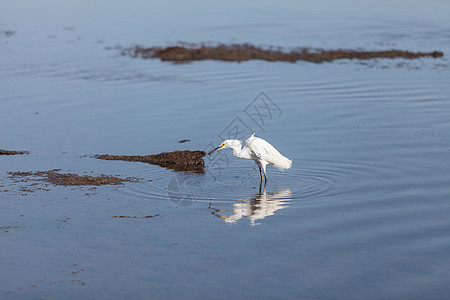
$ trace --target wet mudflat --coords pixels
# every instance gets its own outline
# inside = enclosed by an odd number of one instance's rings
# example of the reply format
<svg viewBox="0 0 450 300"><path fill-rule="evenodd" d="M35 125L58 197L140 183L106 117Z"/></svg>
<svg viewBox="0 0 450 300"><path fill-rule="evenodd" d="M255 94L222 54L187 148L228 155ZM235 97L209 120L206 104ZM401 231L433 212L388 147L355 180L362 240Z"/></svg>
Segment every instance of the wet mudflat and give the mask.
<svg viewBox="0 0 450 300"><path fill-rule="evenodd" d="M144 1L102 3L82 0L81 1L5 1L0 12L0 149L30 152L26 155L0 155L0 299L203 299L241 299L262 298L285 299L372 299L445 299L450 292L448 263L450 259L449 218L450 150L449 19L450 4L442 1L400 3L395 1L324 3L254 3L231 0L223 3ZM228 148L209 156L193 156L203 171L181 170L152 163L149 154L190 150L210 151L227 138L247 139L254 132L271 143L294 162L286 173L268 166L268 186L259 186L259 171L254 162L236 159ZM268 61L257 57L283 56L300 45L308 55L336 49L323 63L301 60ZM215 59L233 52L211 50L211 58L189 52L200 45L221 45L255 45L233 55L239 63ZM167 58L135 59L119 54L124 49L134 50L134 45L156 46ZM356 59L360 53L403 54L398 57ZM95 158L95 154L109 153L112 160ZM168 63L169 59L186 59L189 55L202 60L184 60ZM407 58L420 52L431 56ZM406 53L387 53L394 48Z"/></svg>

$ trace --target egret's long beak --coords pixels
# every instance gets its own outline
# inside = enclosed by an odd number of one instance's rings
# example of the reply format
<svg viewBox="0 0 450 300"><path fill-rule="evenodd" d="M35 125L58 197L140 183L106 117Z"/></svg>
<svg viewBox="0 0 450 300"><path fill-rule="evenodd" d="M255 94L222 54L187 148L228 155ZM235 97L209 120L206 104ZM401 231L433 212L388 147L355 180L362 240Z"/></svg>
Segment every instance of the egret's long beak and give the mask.
<svg viewBox="0 0 450 300"><path fill-rule="evenodd" d="M210 156L211 156L211 154L218 150L222 149L222 147L220 146L218 147L217 147L212 150L207 154Z"/></svg>

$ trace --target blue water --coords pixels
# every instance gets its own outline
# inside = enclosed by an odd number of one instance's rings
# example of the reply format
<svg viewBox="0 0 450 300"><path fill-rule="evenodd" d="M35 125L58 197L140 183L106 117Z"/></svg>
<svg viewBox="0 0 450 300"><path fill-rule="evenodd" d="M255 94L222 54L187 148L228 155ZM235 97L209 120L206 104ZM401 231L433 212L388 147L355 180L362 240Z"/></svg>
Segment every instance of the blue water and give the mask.
<svg viewBox="0 0 450 300"><path fill-rule="evenodd" d="M450 291L450 191L450 87L449 83L450 27L450 4L444 1L387 1L372 3L361 1L322 1L317 3L236 1L212 4L206 1L177 2L107 1L23 1L1 3L0 17L0 149L31 151L29 155L0 157L0 299L196 299L200 298L361 299L445 299ZM252 61L240 63L210 61L176 64L121 56L121 49L135 45L152 46L174 45L177 41L192 42L254 43L261 46L302 47L392 49L445 52L441 59L353 61L346 60L320 64ZM269 167L267 188L260 187L258 168L253 162L235 158L228 149L206 160L205 173L179 172L141 163L96 160L91 155L108 154L142 155L177 150L211 150L237 127L246 138L253 133L267 140L293 161L293 167L285 172ZM13 181L6 172L48 170L58 168L61 172L141 178L124 186L66 187ZM262 119L250 113L265 104L272 108ZM113 218L122 215L137 218Z"/></svg>

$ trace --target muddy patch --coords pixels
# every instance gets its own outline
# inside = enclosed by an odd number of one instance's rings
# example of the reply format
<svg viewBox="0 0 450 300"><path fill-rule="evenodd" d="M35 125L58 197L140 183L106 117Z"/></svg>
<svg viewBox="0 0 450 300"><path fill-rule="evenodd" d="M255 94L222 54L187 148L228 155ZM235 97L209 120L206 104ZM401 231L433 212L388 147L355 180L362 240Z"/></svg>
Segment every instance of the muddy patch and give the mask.
<svg viewBox="0 0 450 300"><path fill-rule="evenodd" d="M20 151L8 150L4 150L0 149L0 155L20 155L29 154L29 152L27 151Z"/></svg>
<svg viewBox="0 0 450 300"><path fill-rule="evenodd" d="M138 178L122 178L101 174L103 175L97 176L85 175L81 176L73 173L59 173L60 169L55 169L51 170L45 171L8 172L9 177L14 183L20 187L18 189L21 195L26 195L29 193L33 193L39 190L50 191L49 184L60 186L91 186L90 191L95 191L96 186L107 185L121 185L126 182L138 182Z"/></svg>
<svg viewBox="0 0 450 300"><path fill-rule="evenodd" d="M94 157L98 159L109 160L117 160L138 162L142 162L157 165L177 171L191 171L202 172L205 165L203 158L206 154L204 151L192 151L186 150L184 151L165 152L153 155L137 156L115 155L103 154L105 155L95 155Z"/></svg>
<svg viewBox="0 0 450 300"><path fill-rule="evenodd" d="M91 185L95 186L106 185L117 185L122 184L125 182L135 181L138 179L127 178L125 179L112 176L105 175L97 176L80 176L76 174L70 173L58 173L59 169L53 169L55 170L31 172L33 171L21 172L8 172L10 178L14 178L41 177L43 180L53 184L53 185L74 186L80 186Z"/></svg>
<svg viewBox="0 0 450 300"><path fill-rule="evenodd" d="M239 62L251 60L279 61L290 62L304 61L317 63L328 62L343 59L354 59L363 60L381 58L392 58L415 59L423 57L427 57L438 58L443 57L443 52L439 51L427 52L415 52L399 50L372 51L339 49L335 50L328 50L317 48L297 48L289 52L283 52L281 48L270 47L266 49L249 44L217 45L219 46L195 45L187 46L183 45L168 47L156 47L146 48L137 46L123 50L122 54L130 56L134 58L155 58L163 61L182 62L201 60L209 60L232 61Z"/></svg>

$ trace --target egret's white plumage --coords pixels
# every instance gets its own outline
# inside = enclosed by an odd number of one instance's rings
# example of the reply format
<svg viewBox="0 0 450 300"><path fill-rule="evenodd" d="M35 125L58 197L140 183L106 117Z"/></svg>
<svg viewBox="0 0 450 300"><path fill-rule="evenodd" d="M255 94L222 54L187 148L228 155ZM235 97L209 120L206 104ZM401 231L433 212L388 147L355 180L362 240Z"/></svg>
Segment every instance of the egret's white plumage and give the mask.
<svg viewBox="0 0 450 300"><path fill-rule="evenodd" d="M272 165L280 169L288 169L292 166L292 161L285 157L269 143L261 138L255 137L255 133L245 141L244 147L242 147L242 142L234 139L226 140L218 147L212 150L209 154L210 155L215 151L227 148L231 148L235 156L239 158L254 160L259 168L262 182L263 179L263 174L261 170L262 169L264 173L265 180L267 180L266 167L268 165Z"/></svg>

